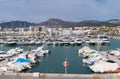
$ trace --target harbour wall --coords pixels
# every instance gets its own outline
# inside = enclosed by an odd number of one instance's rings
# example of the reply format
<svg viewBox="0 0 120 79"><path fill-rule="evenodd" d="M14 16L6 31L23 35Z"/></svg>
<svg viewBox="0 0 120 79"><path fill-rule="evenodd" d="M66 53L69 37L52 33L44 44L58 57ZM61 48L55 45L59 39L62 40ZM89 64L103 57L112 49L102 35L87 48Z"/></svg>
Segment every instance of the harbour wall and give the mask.
<svg viewBox="0 0 120 79"><path fill-rule="evenodd" d="M110 74L56 74L42 73L35 72L33 73L0 73L0 79L120 79L120 73Z"/></svg>
<svg viewBox="0 0 120 79"><path fill-rule="evenodd" d="M110 36L110 38L120 40L120 36Z"/></svg>

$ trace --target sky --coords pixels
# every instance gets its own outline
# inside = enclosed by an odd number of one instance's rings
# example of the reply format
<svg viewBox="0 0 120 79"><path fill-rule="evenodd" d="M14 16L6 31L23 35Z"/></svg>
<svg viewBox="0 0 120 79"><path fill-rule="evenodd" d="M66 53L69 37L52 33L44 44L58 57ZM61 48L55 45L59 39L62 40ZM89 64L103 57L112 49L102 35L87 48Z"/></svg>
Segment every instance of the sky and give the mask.
<svg viewBox="0 0 120 79"><path fill-rule="evenodd" d="M33 22L38 23L48 20L50 18L57 18L68 21L77 21L75 22L86 20L98 20L102 21L112 19L120 19L120 0L0 0L0 22L5 21L13 21L17 20Z"/></svg>

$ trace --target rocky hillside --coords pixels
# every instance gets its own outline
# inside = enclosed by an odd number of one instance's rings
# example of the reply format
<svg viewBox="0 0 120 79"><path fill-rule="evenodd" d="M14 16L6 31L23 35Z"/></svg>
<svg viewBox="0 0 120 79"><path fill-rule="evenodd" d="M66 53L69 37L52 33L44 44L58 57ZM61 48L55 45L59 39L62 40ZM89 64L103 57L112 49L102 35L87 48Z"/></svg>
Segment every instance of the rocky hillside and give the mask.
<svg viewBox="0 0 120 79"><path fill-rule="evenodd" d="M10 22L6 22L0 23L0 27L7 28L12 28L21 27L25 27L34 26L35 24L36 23L32 23L24 21L12 21Z"/></svg>
<svg viewBox="0 0 120 79"><path fill-rule="evenodd" d="M60 27L58 26L63 27L74 27L89 26L93 26L97 27L102 26L110 26L108 27L115 26L120 26L120 20L118 19L112 19L107 21L103 21L89 20L82 21L78 22L66 21L59 19L52 18L44 22L38 23L37 24L24 21L14 21L8 22L0 23L0 27L9 27L7 28L12 27L12 28L19 27L26 27L38 25L44 25L50 27Z"/></svg>
<svg viewBox="0 0 120 79"><path fill-rule="evenodd" d="M95 27L104 26L111 26L109 27L114 26L119 26L120 24L120 20L115 19L106 21L101 21L91 20L87 20L79 22L75 22L65 21L58 19L50 18L52 19L50 19L45 22L40 23L40 25L43 25L51 27L61 26L64 27L74 27L78 26L76 27L87 26L97 26Z"/></svg>

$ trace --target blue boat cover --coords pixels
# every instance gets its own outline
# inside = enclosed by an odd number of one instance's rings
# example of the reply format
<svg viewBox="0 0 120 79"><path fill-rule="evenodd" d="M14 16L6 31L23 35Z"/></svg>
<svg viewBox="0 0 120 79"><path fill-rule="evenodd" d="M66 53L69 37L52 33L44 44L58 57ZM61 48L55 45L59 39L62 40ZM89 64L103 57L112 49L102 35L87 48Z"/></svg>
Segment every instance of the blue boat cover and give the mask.
<svg viewBox="0 0 120 79"><path fill-rule="evenodd" d="M30 60L29 59L19 58L18 57L17 62L30 62Z"/></svg>

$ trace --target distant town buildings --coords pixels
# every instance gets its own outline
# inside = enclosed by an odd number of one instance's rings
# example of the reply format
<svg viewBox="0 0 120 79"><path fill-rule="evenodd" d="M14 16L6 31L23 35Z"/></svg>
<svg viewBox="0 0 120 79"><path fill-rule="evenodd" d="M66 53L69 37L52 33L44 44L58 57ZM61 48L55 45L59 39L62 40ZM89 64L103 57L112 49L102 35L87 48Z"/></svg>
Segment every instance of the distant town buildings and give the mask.
<svg viewBox="0 0 120 79"><path fill-rule="evenodd" d="M6 35L11 36L16 36L14 35L19 36L33 36L48 35L83 35L81 34L90 35L104 34L113 35L120 35L120 26L116 27L109 27L105 26L97 27L90 27L86 26L80 27L68 28L56 27L58 26L54 27L50 28L51 27L37 25L35 26L31 26L27 28L18 28L20 27L16 28L1 28L0 26L0 36L8 36Z"/></svg>

